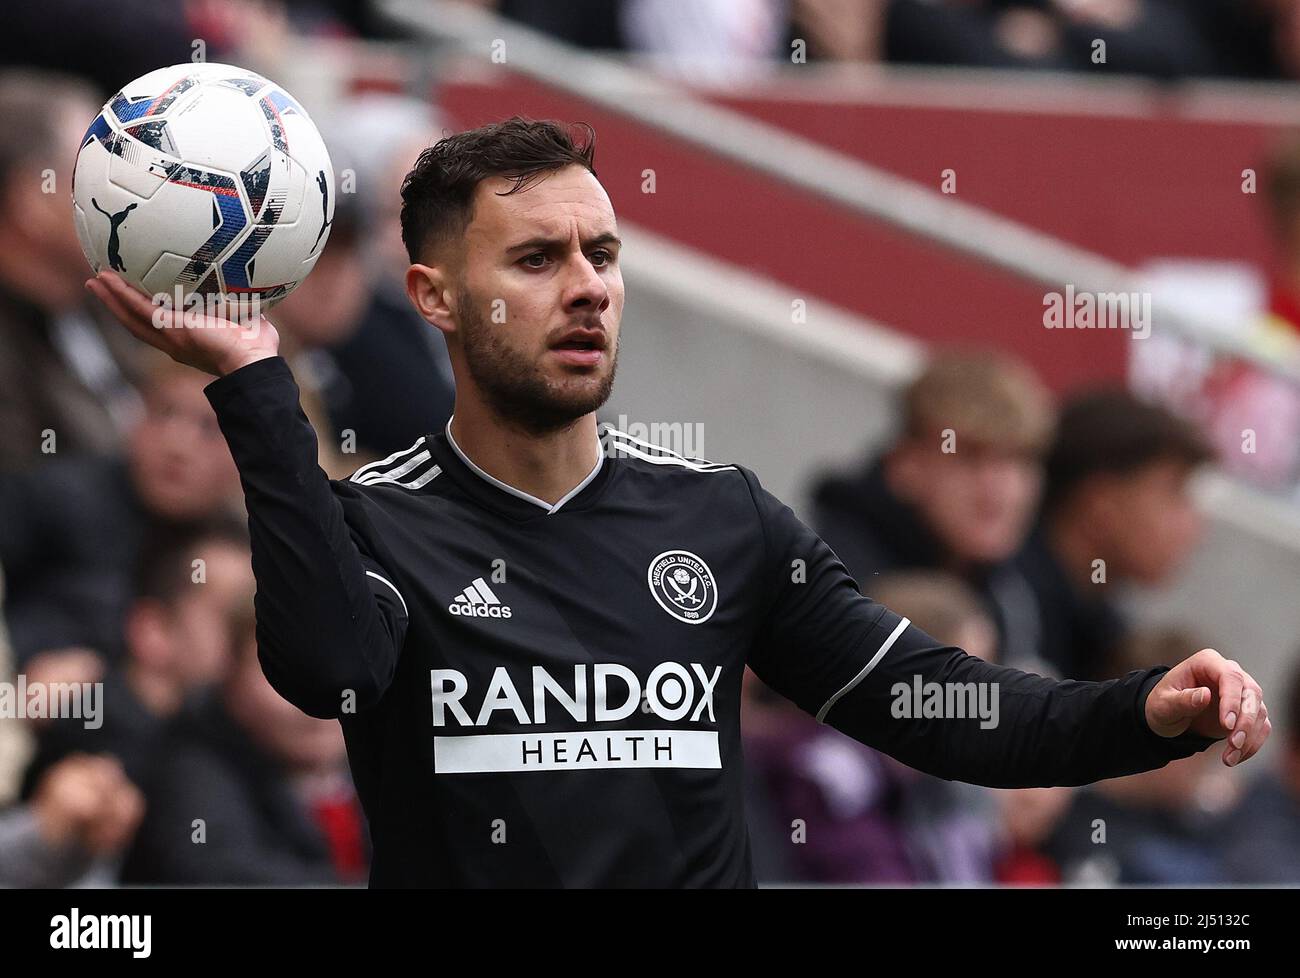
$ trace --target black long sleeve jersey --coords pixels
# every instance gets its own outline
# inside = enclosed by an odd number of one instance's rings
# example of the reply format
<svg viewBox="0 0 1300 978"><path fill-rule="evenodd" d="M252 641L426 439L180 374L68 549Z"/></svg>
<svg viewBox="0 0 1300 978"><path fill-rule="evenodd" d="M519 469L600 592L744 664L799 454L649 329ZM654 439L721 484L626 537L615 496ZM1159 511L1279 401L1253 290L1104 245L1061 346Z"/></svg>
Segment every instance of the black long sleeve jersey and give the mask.
<svg viewBox="0 0 1300 978"><path fill-rule="evenodd" d="M746 886L754 884L743 804L740 702L744 666L818 719L914 767L941 777L995 786L1074 784L1151 769L1207 747L1202 737L1160 738L1144 722L1144 701L1161 668L1102 683L1058 682L1000 667L941 644L863 594L830 549L742 466L687 459L602 425L597 466L567 497L552 506L495 480L462 454L446 430L336 482L317 467L317 443L283 359L256 361L206 388L242 476L251 533L260 660L271 685L307 714L339 718L373 842L372 886ZM997 698L996 715L955 707L964 691Z"/></svg>

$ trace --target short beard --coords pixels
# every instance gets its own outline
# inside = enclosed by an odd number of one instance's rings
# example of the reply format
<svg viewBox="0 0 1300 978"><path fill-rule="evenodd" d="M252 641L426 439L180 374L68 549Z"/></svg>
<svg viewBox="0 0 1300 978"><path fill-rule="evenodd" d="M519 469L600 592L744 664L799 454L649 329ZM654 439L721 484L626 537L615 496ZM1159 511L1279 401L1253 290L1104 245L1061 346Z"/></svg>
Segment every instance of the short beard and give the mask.
<svg viewBox="0 0 1300 978"><path fill-rule="evenodd" d="M476 297L462 286L463 303L457 312L467 367L471 376L483 394L490 409L507 424L531 435L543 435L569 427L580 418L597 410L607 402L612 392L617 366L618 351L616 345L609 371L596 386L582 385L572 392L556 385L543 374L538 364L501 342L500 333L482 314Z"/></svg>

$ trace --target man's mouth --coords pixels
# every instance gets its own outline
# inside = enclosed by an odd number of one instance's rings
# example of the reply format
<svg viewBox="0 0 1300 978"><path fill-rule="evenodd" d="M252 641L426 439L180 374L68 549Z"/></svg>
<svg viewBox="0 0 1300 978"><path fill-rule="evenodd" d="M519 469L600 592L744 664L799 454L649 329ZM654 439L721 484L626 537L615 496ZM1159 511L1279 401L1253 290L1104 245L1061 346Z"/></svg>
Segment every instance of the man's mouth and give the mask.
<svg viewBox="0 0 1300 978"><path fill-rule="evenodd" d="M594 366L600 363L604 355L602 350L590 344L585 344L574 342L569 342L552 347L552 352L565 363L570 365L587 367Z"/></svg>
<svg viewBox="0 0 1300 978"><path fill-rule="evenodd" d="M601 361L606 344L606 336L603 330L597 329L579 328L567 334L551 347L552 351L565 362L577 366L594 366Z"/></svg>

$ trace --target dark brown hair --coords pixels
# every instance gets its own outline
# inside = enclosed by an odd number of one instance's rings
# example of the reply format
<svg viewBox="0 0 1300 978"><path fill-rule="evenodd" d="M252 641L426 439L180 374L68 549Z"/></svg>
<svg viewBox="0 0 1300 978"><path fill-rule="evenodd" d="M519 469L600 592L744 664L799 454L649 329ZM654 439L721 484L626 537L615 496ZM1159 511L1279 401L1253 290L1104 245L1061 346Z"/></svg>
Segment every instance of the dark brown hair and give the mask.
<svg viewBox="0 0 1300 978"><path fill-rule="evenodd" d="M582 166L594 175L595 132L585 123L571 127L554 121L533 121L518 116L453 135L425 149L402 183L401 235L411 262L418 262L428 247L440 244L464 230L472 218L473 195L480 181L497 176L513 179L515 184L503 194L512 194L533 185L544 175L570 165Z"/></svg>
<svg viewBox="0 0 1300 978"><path fill-rule="evenodd" d="M192 588L193 559L204 556L208 546L224 544L243 550L249 547L249 536L243 518L223 515L191 523L158 523L147 529L135 567L135 597L155 600L171 608Z"/></svg>
<svg viewBox="0 0 1300 978"><path fill-rule="evenodd" d="M1046 461L1045 509L1050 510L1057 506L1087 479L1102 474L1127 475L1162 461L1180 462L1191 468L1214 461L1216 454L1206 438L1195 425L1162 407L1148 403L1121 389L1102 389L1074 397L1063 407L1058 421L1057 434Z"/></svg>

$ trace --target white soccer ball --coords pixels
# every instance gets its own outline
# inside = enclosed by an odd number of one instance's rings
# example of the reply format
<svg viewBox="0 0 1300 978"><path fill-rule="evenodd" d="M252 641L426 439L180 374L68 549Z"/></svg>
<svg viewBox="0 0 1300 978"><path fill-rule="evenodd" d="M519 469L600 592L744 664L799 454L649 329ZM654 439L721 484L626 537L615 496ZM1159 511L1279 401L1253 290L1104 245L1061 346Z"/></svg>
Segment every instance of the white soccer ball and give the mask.
<svg viewBox="0 0 1300 978"><path fill-rule="evenodd" d="M129 83L107 103L88 129L77 156L72 189L76 228L83 251L94 270L112 269L151 296L180 297L191 308L199 296L206 302L235 300L239 319L250 309L261 312L290 293L309 274L326 243L334 211L334 174L324 141L301 105L277 85L246 69L222 64L186 63L156 70Z"/></svg>

